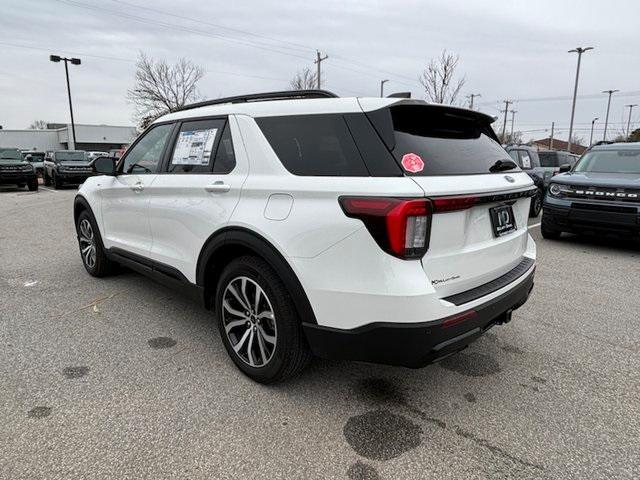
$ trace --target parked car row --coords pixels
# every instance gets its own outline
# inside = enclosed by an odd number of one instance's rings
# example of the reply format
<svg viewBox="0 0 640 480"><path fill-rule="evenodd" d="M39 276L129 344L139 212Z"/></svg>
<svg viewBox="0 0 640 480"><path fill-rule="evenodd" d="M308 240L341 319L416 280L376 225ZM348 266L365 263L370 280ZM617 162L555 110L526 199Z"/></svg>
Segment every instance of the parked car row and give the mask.
<svg viewBox="0 0 640 480"><path fill-rule="evenodd" d="M42 177L46 186L53 185L55 189L67 184L81 184L89 177L95 174L93 166L93 162L98 158L111 156L108 152L98 151L70 150L62 150L45 152L36 150L22 150L10 147L0 147L0 184L13 184L21 188L26 186L32 191L38 190L38 177Z"/></svg>
<svg viewBox="0 0 640 480"><path fill-rule="evenodd" d="M543 201L546 191L552 177L560 172L560 168L565 165L570 166L574 166L579 157L578 156L567 152L555 151L550 150L540 151L530 146L524 145L510 145L505 147L510 156L516 162L520 168L528 174L538 189L537 195L532 200L530 208L530 217L537 217L542 209Z"/></svg>

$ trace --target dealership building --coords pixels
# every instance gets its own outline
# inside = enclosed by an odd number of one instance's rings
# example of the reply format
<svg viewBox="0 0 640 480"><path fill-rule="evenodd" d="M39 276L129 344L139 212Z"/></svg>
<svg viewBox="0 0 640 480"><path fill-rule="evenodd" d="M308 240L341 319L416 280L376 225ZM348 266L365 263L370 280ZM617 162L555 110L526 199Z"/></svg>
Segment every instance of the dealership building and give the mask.
<svg viewBox="0 0 640 480"><path fill-rule="evenodd" d="M134 140L137 135L136 127L123 126L75 124L76 144L74 145L71 125L48 123L46 129L5 130L0 128L0 147L18 148L22 150L52 151L59 150L69 150L106 151L113 149L118 149L128 145Z"/></svg>

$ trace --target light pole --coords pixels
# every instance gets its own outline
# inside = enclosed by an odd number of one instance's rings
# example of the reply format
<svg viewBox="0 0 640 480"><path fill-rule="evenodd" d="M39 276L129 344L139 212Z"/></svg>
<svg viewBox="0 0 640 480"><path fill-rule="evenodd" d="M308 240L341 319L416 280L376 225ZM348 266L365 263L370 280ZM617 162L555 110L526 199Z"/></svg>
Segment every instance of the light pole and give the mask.
<svg viewBox="0 0 640 480"><path fill-rule="evenodd" d="M592 146L593 142L593 138L594 126L595 122L600 118L596 117L592 119L591 126L591 130L590 137L589 146Z"/></svg>
<svg viewBox="0 0 640 480"><path fill-rule="evenodd" d="M639 105L637 104L629 104L624 106L629 108L629 113L627 127L626 138L627 136L627 141L629 141L630 133L630 126L632 110L635 107Z"/></svg>
<svg viewBox="0 0 640 480"><path fill-rule="evenodd" d="M386 79L385 80L381 80L380 85L380 97L383 97L384 95L384 84L390 80Z"/></svg>
<svg viewBox="0 0 640 480"><path fill-rule="evenodd" d="M70 62L74 65L80 65L82 61L78 58L70 58L62 57L55 55L50 55L50 61L57 63L64 60L67 87L70 112L71 119L72 133L74 148L76 148L76 144L75 125L74 121L72 103L70 87L68 68L68 62Z"/></svg>
<svg viewBox="0 0 640 480"><path fill-rule="evenodd" d="M593 49L593 47L575 47L577 48L568 51L568 53L578 53L578 57L576 73L572 105L570 125L568 142L567 149L570 153L571 152L574 117L575 113L575 108L578 86L579 76L581 61L581 57L584 52L588 51Z"/></svg>
<svg viewBox="0 0 640 480"><path fill-rule="evenodd" d="M606 113L605 124L604 128L603 141L606 141L606 137L608 124L608 120L609 116L611 99L613 93L620 91L618 90L606 90L601 93L607 93L608 95L608 101Z"/></svg>

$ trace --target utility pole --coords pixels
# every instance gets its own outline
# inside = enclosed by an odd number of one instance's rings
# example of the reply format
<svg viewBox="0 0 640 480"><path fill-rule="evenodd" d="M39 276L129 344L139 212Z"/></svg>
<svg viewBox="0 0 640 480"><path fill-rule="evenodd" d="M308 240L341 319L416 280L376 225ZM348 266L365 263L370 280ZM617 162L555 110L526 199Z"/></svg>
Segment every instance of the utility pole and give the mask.
<svg viewBox="0 0 640 480"><path fill-rule="evenodd" d="M638 104L629 104L624 106L629 108L629 113L627 127L627 134L626 132L627 141L629 141L630 133L630 124L631 120L632 110L634 107L638 106Z"/></svg>
<svg viewBox="0 0 640 480"><path fill-rule="evenodd" d="M567 149L571 153L571 148L573 129L574 118L579 76L580 71L581 57L584 52L588 51L593 49L593 47L578 47L567 52L569 53L578 53L578 57L576 73L572 106L571 115L569 134Z"/></svg>
<svg viewBox="0 0 640 480"><path fill-rule="evenodd" d="M68 62L70 62L74 65L80 65L82 61L78 58L70 58L62 57L55 55L50 55L50 61L55 63L64 62L66 79L68 97L70 112L72 132L73 143L73 147L75 150L76 146L75 124L74 120L70 87L68 67Z"/></svg>
<svg viewBox="0 0 640 480"><path fill-rule="evenodd" d="M555 126L555 122L552 122L551 129L551 133L549 143L549 149L552 150L553 150L554 132Z"/></svg>
<svg viewBox="0 0 640 480"><path fill-rule="evenodd" d="M618 90L606 90L601 93L607 93L608 95L608 101L606 113L605 124L604 129L603 140L606 141L606 138L608 123L610 108L611 98L613 93L620 91Z"/></svg>
<svg viewBox="0 0 640 480"><path fill-rule="evenodd" d="M591 147L593 143L593 139L594 127L595 122L600 118L596 117L592 119L591 125L591 129L589 145Z"/></svg>
<svg viewBox="0 0 640 480"><path fill-rule="evenodd" d="M514 126L514 121L515 113L517 113L517 111L513 110L510 111L511 115L511 139L513 142Z"/></svg>
<svg viewBox="0 0 640 480"><path fill-rule="evenodd" d="M316 51L317 57L314 63L317 64L317 88L321 90L321 62L327 59L329 55L325 55L323 58L319 50Z"/></svg>
<svg viewBox="0 0 640 480"><path fill-rule="evenodd" d="M501 139L503 144L505 142L507 118L509 105L513 103L513 101L509 100L504 100L505 105L504 114L504 120L502 132L502 137Z"/></svg>
<svg viewBox="0 0 640 480"><path fill-rule="evenodd" d="M390 80L386 79L385 80L381 80L380 85L380 96L381 98L384 97L384 84Z"/></svg>
<svg viewBox="0 0 640 480"><path fill-rule="evenodd" d="M481 94L478 93L474 94L473 93L469 95L466 97L470 99L470 102L469 109L473 110L474 106L474 98L479 97L481 97Z"/></svg>

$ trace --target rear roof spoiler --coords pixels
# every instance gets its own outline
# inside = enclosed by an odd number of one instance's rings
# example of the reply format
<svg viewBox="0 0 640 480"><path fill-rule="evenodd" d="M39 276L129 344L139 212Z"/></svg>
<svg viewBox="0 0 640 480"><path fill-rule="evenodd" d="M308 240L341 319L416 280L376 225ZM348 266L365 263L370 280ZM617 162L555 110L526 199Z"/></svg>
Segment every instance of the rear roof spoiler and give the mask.
<svg viewBox="0 0 640 480"><path fill-rule="evenodd" d="M411 99L403 99L388 106L407 105L417 105L428 107L432 109L458 116L477 120L483 123L490 124L494 123L496 119L495 117L475 110L471 110L466 108L440 104L430 103L423 100Z"/></svg>

